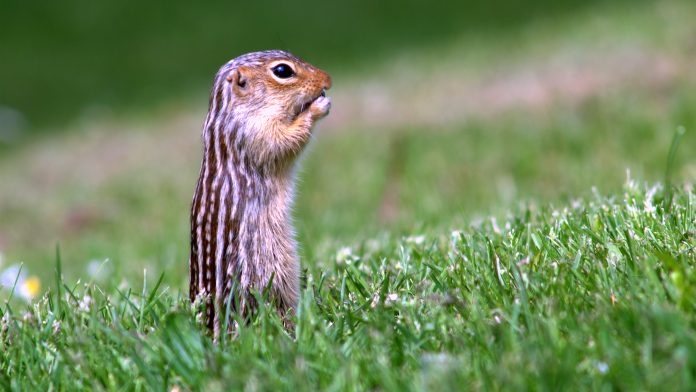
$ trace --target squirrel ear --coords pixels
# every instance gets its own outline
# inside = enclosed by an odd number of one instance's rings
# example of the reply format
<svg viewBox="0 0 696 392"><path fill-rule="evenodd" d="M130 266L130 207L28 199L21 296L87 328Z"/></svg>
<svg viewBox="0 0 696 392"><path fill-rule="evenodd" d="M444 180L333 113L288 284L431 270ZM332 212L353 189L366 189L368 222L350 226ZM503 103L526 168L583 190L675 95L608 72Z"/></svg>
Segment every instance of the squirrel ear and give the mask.
<svg viewBox="0 0 696 392"><path fill-rule="evenodd" d="M247 78L244 74L245 69L244 71L241 67L234 70L228 75L226 79L231 83L234 91L238 96L244 93L247 87Z"/></svg>

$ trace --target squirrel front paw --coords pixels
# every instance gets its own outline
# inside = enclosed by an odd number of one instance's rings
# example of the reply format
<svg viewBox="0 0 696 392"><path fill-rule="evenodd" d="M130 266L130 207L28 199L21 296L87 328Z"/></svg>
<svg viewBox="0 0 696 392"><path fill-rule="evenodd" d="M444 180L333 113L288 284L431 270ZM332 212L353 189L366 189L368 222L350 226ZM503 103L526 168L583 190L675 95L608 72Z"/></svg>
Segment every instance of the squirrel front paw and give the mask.
<svg viewBox="0 0 696 392"><path fill-rule="evenodd" d="M322 95L313 101L309 109L312 115L313 119L317 120L322 118L329 114L331 107L331 99L328 97Z"/></svg>

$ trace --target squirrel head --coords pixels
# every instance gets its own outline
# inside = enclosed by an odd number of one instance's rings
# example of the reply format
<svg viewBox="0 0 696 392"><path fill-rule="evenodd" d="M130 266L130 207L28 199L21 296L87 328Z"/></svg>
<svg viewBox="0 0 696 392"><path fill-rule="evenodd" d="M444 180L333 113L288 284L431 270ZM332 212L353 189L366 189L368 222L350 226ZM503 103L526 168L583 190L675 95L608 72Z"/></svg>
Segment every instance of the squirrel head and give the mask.
<svg viewBox="0 0 696 392"><path fill-rule="evenodd" d="M312 103L325 96L325 91L331 87L331 78L327 73L319 69L287 52L274 50L250 53L234 59L235 66L229 68L225 78L233 95L232 102L237 116L245 117L264 117L268 122L278 122L289 124L302 113L311 109ZM311 113L314 121L324 117L329 111L315 110ZM261 118L257 118L256 121L265 121Z"/></svg>
<svg viewBox="0 0 696 392"><path fill-rule="evenodd" d="M238 150L261 166L269 164L279 167L284 167L293 160L309 140L311 129L316 121L326 116L331 108L331 101L324 92L331 87L331 78L327 73L285 51L273 50L245 54L230 61L221 67L217 74L210 99L210 108L204 129L211 129L220 125L232 139L233 144Z"/></svg>

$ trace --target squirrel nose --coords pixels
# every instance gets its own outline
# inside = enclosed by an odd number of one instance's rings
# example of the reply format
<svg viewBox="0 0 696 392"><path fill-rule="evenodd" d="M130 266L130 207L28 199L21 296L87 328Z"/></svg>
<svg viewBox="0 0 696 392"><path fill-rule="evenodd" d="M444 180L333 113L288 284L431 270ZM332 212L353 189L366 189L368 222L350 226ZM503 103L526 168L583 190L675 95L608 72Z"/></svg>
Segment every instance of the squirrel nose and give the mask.
<svg viewBox="0 0 696 392"><path fill-rule="evenodd" d="M330 75L329 75L325 72L321 71L321 72L323 75L322 87L325 91L326 90L330 89L332 85L332 81Z"/></svg>

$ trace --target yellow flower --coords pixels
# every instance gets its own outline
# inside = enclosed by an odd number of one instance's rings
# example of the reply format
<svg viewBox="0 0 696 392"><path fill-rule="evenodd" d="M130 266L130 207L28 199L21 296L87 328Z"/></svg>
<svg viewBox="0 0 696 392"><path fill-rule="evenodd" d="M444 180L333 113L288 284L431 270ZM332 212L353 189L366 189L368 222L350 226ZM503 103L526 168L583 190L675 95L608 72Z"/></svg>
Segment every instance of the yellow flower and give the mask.
<svg viewBox="0 0 696 392"><path fill-rule="evenodd" d="M25 280L22 284L20 288L20 293L25 299L30 300L37 296L39 294L41 287L41 283L39 278L35 276L31 276Z"/></svg>

